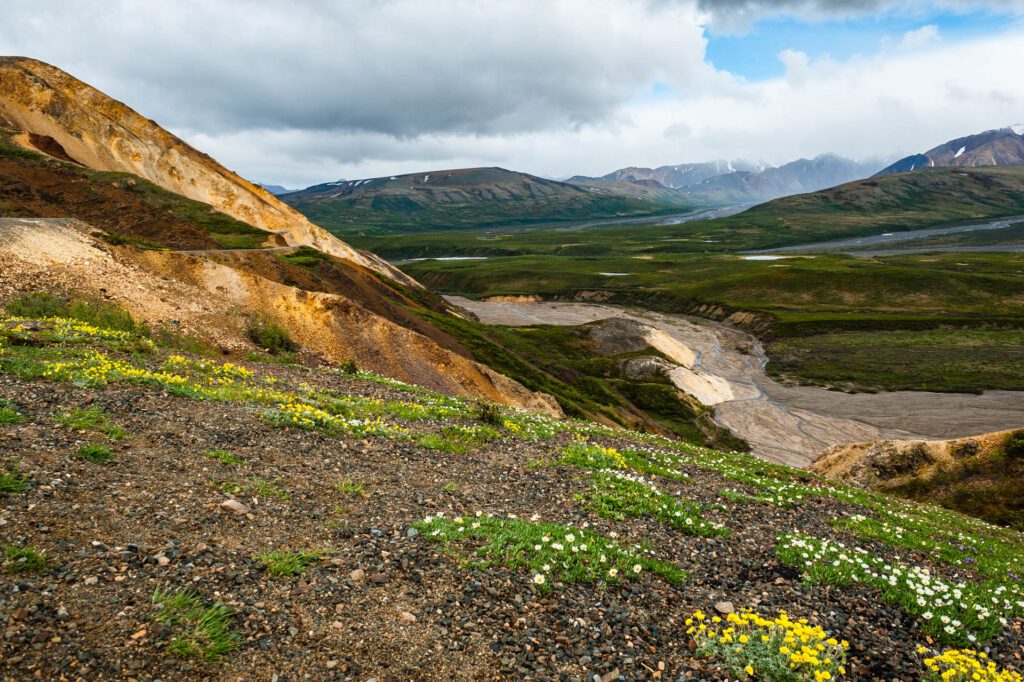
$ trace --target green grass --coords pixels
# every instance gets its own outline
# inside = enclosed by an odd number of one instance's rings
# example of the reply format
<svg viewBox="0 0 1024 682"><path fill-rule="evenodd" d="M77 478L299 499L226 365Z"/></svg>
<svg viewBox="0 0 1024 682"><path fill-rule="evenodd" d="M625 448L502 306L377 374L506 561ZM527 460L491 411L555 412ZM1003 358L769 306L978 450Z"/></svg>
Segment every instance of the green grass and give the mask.
<svg viewBox="0 0 1024 682"><path fill-rule="evenodd" d="M0 407L0 425L6 425L18 423L25 420L24 416L9 407Z"/></svg>
<svg viewBox="0 0 1024 682"><path fill-rule="evenodd" d="M124 430L120 427L109 423L111 416L98 408L92 407L87 409L75 408L70 412L53 418L59 423L77 430L88 431L94 431L102 433L115 440L126 438Z"/></svg>
<svg viewBox="0 0 1024 682"><path fill-rule="evenodd" d="M687 534L708 537L729 535L730 531L721 526L701 519L702 506L697 503L681 500L662 492L650 481L617 473L593 473L589 490L580 496L586 508L605 518L623 520L628 517L638 518L647 517Z"/></svg>
<svg viewBox="0 0 1024 682"><path fill-rule="evenodd" d="M171 213L177 218L198 228L203 231L225 248L259 248L268 237L268 233L229 216L203 202L192 200L164 189L153 183L129 173L100 171L82 171L91 182L102 184L116 184L124 190L133 193L150 205L159 210Z"/></svg>
<svg viewBox="0 0 1024 682"><path fill-rule="evenodd" d="M531 572L536 589L546 594L557 583L614 583L639 577L644 571L650 571L673 583L681 582L687 574L673 564L622 548L618 543L590 530L571 528L550 523L538 523L517 519L480 516L449 519L442 517L429 517L413 524L426 539L448 545L470 543L475 546L475 555L481 559L475 564L484 567L495 562L513 569L522 567Z"/></svg>
<svg viewBox="0 0 1024 682"><path fill-rule="evenodd" d="M372 494L365 490L363 481L359 480L346 479L344 480L339 480L334 486L337 491L343 494L362 496L369 496Z"/></svg>
<svg viewBox="0 0 1024 682"><path fill-rule="evenodd" d="M1024 390L1024 330L990 330L939 329L930 331L850 332L781 340L768 347L771 360L767 368L769 375L779 380L838 387L850 386L870 390L917 390L967 392L986 390Z"/></svg>
<svg viewBox="0 0 1024 682"><path fill-rule="evenodd" d="M203 456L210 458L215 459L225 464L236 466L246 466L250 463L245 460L240 459L225 450L219 449L214 449L205 451Z"/></svg>
<svg viewBox="0 0 1024 682"><path fill-rule="evenodd" d="M19 493L25 490L28 477L22 474L18 471L9 471L4 469L0 469L0 495L6 495Z"/></svg>
<svg viewBox="0 0 1024 682"><path fill-rule="evenodd" d="M321 263L334 263L335 259L319 250L305 246L300 246L296 251L285 254L274 254L281 260L291 265L295 265L309 270L313 270Z"/></svg>
<svg viewBox="0 0 1024 682"><path fill-rule="evenodd" d="M74 452L74 457L93 463L100 463L109 461L114 459L114 454L107 446L95 443L91 443L80 447Z"/></svg>
<svg viewBox="0 0 1024 682"><path fill-rule="evenodd" d="M272 355L294 352L297 346L291 337L290 333L286 328L271 320L259 320L249 325L248 332L251 341Z"/></svg>
<svg viewBox="0 0 1024 682"><path fill-rule="evenodd" d="M128 312L118 305L100 301L74 300L61 299L44 292L33 292L5 303L5 309L9 315L33 319L40 319L54 317L68 318L103 328L139 334L144 333L144 328L136 323Z"/></svg>
<svg viewBox="0 0 1024 682"><path fill-rule="evenodd" d="M277 550L255 557L262 562L271 575L295 575L306 571L308 566L318 560L324 555L324 551L302 552L290 552L286 550Z"/></svg>
<svg viewBox="0 0 1024 682"><path fill-rule="evenodd" d="M157 588L153 596L153 603L161 608L153 619L185 631L168 641L168 653L177 658L197 658L210 663L222 662L225 657L237 648L240 638L233 631L235 616L233 611L220 603L206 607L194 592L187 590L170 593Z"/></svg>
<svg viewBox="0 0 1024 682"><path fill-rule="evenodd" d="M4 553L5 560L3 566L5 571L14 573L25 572L40 572L46 569L48 561L46 556L29 546L22 547L12 546L4 546Z"/></svg>

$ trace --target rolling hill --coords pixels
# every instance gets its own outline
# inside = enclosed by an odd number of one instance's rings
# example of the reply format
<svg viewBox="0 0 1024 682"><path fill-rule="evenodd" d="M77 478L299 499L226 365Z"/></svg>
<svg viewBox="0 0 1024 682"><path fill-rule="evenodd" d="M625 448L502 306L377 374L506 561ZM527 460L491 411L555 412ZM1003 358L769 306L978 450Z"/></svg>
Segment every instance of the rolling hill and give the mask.
<svg viewBox="0 0 1024 682"><path fill-rule="evenodd" d="M689 208L685 197L667 188L641 186L588 188L498 168L469 168L327 183L284 195L282 199L320 225L337 234L355 233L378 234L476 228L510 224L535 223L656 214Z"/></svg>

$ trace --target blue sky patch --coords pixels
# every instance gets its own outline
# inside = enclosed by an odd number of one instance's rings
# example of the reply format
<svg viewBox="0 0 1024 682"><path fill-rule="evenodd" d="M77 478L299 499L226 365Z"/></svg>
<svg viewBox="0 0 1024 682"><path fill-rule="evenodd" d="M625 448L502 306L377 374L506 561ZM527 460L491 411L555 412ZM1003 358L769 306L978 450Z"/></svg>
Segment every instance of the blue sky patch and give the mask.
<svg viewBox="0 0 1024 682"><path fill-rule="evenodd" d="M885 14L819 22L803 21L791 16L778 16L756 22L748 33L740 35L716 35L708 30L707 59L717 68L744 77L749 81L758 81L783 76L786 69L777 56L786 48L806 53L812 62L826 56L842 62L856 56L871 57L884 50L895 51L908 31L914 31L928 25L936 25L941 42L955 42L999 33L1021 26L1021 19L1009 14L986 11L959 13L946 11L919 12L911 14L894 12Z"/></svg>

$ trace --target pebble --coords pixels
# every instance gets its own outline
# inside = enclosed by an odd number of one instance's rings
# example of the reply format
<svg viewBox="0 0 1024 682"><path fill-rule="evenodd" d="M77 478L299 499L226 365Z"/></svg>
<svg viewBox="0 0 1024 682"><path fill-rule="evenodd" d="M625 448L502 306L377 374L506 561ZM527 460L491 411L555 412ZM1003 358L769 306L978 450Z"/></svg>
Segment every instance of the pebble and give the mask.
<svg viewBox="0 0 1024 682"><path fill-rule="evenodd" d="M221 503L221 508L239 515L245 515L249 513L249 507L237 500L229 499Z"/></svg>
<svg viewBox="0 0 1024 682"><path fill-rule="evenodd" d="M728 601L724 601L715 603L715 610L724 615L729 614L735 613L735 608L732 602Z"/></svg>

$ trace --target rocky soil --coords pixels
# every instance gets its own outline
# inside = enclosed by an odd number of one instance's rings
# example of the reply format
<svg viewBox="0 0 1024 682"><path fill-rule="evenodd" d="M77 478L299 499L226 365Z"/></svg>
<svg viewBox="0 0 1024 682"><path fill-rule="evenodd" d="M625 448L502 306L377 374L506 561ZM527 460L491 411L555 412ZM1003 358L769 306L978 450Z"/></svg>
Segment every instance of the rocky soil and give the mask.
<svg viewBox="0 0 1024 682"><path fill-rule="evenodd" d="M685 467L691 481L658 480L665 492L713 506L707 514L733 532L726 538L689 537L649 518L614 521L599 517L573 498L588 485L583 473L568 466L534 466L539 459L551 459L569 436L532 442L508 436L459 455L381 437L353 438L267 425L249 406L190 401L155 388L111 385L93 390L0 374L0 396L27 419L0 427L0 449L30 477L27 491L0 497L0 545L33 546L50 557L42 573L0 573L0 679L126 679L395 680L506 679L510 680L729 679L710 659L695 658L682 621L698 608L710 613L724 601L770 614L782 608L850 641L850 678L862 680L918 680L914 647L924 640L918 620L878 600L878 592L862 585L843 588L804 584L797 569L777 563L773 547L777 533L796 529L824 538L852 541L828 522L859 510L828 498L812 498L792 508L735 503L718 495L723 488L757 492L706 468ZM538 593L525 570L469 567L467 548L444 551L409 525L429 514L472 515L479 511L570 524L645 542L690 574L675 586L652 574L614 585L556 585L546 597ZM181 629L156 622L155 590L193 589L206 603L221 602L230 608L239 646L222 665L171 657L166 646ZM301 368L251 365L258 375L394 400L408 400L410 394L381 385ZM76 407L104 409L128 437L116 441L58 424L53 416ZM325 552L299 576L271 576L256 556L277 549ZM1024 637L1016 621L987 649L1000 664L1019 666ZM210 483L253 477L269 482L288 498L249 491L232 498ZM90 440L110 444L116 458L93 464L71 454ZM930 565L925 556L868 544L879 555ZM212 448L228 451L247 465L230 465L203 455ZM365 494L338 491L338 481L362 481ZM230 498L245 506L237 513L223 506ZM414 429L438 428L434 422L416 422Z"/></svg>

